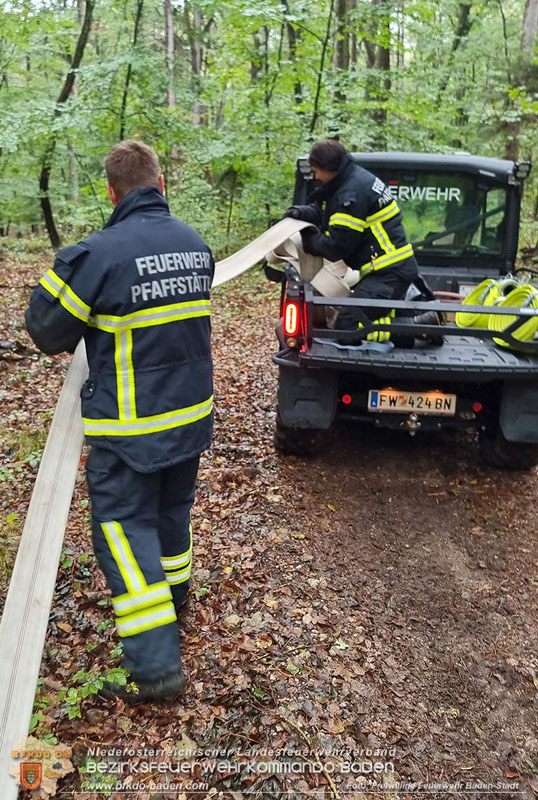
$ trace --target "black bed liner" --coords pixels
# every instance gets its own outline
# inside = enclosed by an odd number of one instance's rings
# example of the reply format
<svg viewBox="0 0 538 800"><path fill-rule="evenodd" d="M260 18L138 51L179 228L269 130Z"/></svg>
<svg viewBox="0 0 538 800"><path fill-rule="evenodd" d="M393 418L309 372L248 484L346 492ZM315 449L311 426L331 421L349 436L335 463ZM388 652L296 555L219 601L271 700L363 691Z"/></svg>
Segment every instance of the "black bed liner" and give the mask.
<svg viewBox="0 0 538 800"><path fill-rule="evenodd" d="M398 377L403 378L407 374L427 380L431 378L475 382L483 382L490 375L492 380L508 376L526 380L536 380L538 373L538 357L505 350L492 342L468 336L446 337L443 346L419 345L415 349L395 348L389 352L336 347L332 344L313 341L308 349L299 353L282 351L274 359L276 363L288 366L292 365L336 369L348 371L368 372L384 378Z"/></svg>

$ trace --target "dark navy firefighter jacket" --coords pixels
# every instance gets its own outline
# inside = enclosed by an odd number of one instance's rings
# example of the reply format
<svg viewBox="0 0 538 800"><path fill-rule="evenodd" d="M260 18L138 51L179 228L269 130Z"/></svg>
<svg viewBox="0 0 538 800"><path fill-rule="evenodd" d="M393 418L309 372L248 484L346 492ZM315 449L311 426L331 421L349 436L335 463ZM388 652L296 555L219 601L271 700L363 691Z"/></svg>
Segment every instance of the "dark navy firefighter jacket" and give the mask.
<svg viewBox="0 0 538 800"><path fill-rule="evenodd" d="M303 233L304 250L334 262L343 259L351 268L360 270L361 280L367 275L397 265L400 271L403 266L411 279L418 273L412 246L407 240L402 223L402 213L386 185L375 175L355 164L350 155L345 155L335 177L314 190L307 205L295 206L300 218L311 222L320 228L320 232L314 232L310 229Z"/></svg>
<svg viewBox="0 0 538 800"><path fill-rule="evenodd" d="M212 432L212 367L210 347L210 289L215 267L210 249L192 228L170 215L167 202L156 187L138 187L121 199L104 229L59 252L54 265L33 292L25 318L28 331L38 348L49 354L74 350L81 337L85 339L90 374L81 391L84 432L88 442L112 450L137 472L153 472L198 455L209 446Z"/></svg>

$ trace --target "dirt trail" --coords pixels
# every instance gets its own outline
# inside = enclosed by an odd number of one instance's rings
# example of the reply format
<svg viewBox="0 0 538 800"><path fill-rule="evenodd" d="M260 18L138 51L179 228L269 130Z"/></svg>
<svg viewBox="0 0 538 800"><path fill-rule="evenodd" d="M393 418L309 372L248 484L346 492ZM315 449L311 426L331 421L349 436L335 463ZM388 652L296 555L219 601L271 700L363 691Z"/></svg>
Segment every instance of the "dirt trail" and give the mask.
<svg viewBox="0 0 538 800"><path fill-rule="evenodd" d="M75 772L60 781L57 792L75 791L81 800L104 796L80 789L80 772L89 746L102 743L131 747L222 749L230 770L213 773L201 795L185 784L180 792L135 792L124 786L123 798L275 798L286 792L297 798L338 796L358 800L408 800L424 797L534 798L538 793L537 518L537 473L503 474L481 465L472 435L407 436L350 426L337 427L326 453L314 460L280 457L271 447L277 372L270 362L278 292L255 273L215 292L216 431L213 450L202 458L198 501L192 518L196 535L193 597L181 623L185 667L191 677L189 689L179 702L131 708L90 697L81 704L81 718L70 719L58 694L76 671L111 667L115 636L103 623L110 612L97 605L104 584L95 564L84 555L89 550L87 498L82 480L77 484L66 540L70 553L62 561L42 669L47 706L36 735L50 733L74 751ZM5 532L10 511L22 516L28 501L33 467L17 453L17 438L43 426L65 366L65 359L27 358L19 316L29 291L14 292L2 311L0 339L14 343L22 359L0 361L5 377L3 388L4 490L0 510ZM395 771L382 775L351 773L349 765L372 760L393 765ZM400 789L379 791L372 779L400 781ZM32 386L32 403L44 413L36 417L23 408ZM270 761L288 765L288 772L263 765ZM430 783L450 785L427 790Z"/></svg>

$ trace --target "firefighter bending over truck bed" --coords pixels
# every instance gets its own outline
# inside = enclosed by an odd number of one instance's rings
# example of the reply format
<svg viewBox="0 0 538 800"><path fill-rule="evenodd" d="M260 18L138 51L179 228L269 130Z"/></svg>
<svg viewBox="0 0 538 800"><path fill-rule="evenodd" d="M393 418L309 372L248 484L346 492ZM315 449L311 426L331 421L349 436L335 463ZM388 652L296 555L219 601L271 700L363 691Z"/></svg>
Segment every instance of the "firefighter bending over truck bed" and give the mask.
<svg viewBox="0 0 538 800"><path fill-rule="evenodd" d="M315 177L322 184L311 193L308 204L292 206L283 215L314 223L320 230L306 229L301 232L304 252L323 257L329 262L343 261L347 266L343 279L351 290L351 297L378 299L404 299L412 283L424 294L424 299L433 299L433 295L420 277L412 246L407 240L402 223L402 213L386 185L372 173L354 163L344 146L336 140L329 139L315 144L310 152L309 161ZM361 316L351 306L340 309L334 328L345 330L358 330ZM363 311L372 320L387 324L397 321L394 309L368 310ZM415 317L415 321L439 324L440 318L434 311ZM390 337L381 331L368 335L369 339L385 341ZM401 336L390 336L396 343L411 347L413 342Z"/></svg>

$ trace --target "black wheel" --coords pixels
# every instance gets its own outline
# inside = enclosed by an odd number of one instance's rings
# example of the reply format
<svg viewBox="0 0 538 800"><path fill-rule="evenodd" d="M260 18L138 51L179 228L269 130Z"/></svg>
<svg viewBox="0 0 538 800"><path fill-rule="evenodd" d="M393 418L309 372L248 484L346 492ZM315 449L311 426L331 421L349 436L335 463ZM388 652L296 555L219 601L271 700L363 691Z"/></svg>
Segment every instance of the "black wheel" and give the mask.
<svg viewBox="0 0 538 800"><path fill-rule="evenodd" d="M313 429L300 429L287 427L282 422L279 410L277 408L274 436L274 445L276 450L284 455L312 456L319 451L326 437L326 431Z"/></svg>
<svg viewBox="0 0 538 800"><path fill-rule="evenodd" d="M538 444L509 442L498 427L495 433L485 431L480 434L479 444L481 456L487 464L498 469L521 471L529 470L538 464Z"/></svg>

